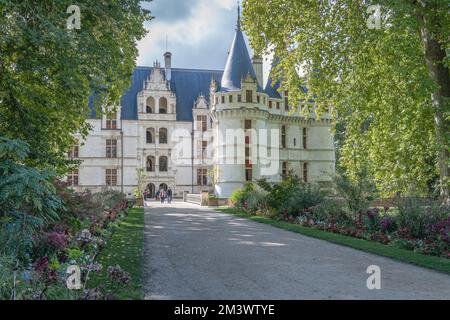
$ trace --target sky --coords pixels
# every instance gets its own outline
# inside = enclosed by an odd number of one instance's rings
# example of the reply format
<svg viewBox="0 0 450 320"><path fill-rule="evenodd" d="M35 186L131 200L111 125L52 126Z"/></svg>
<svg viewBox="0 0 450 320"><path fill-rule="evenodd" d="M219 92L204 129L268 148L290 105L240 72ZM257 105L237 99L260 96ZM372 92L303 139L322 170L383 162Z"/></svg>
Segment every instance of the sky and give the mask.
<svg viewBox="0 0 450 320"><path fill-rule="evenodd" d="M152 66L154 60L159 60L163 66L163 53L167 50L172 53L172 68L181 68L220 70L224 69L228 53L234 36L237 19L237 0L154 0L149 3L145 3L144 7L150 10L154 19L144 25L149 32L138 44L139 54L137 65L142 66ZM269 70L265 67L265 79ZM249 47L250 57L253 53Z"/></svg>

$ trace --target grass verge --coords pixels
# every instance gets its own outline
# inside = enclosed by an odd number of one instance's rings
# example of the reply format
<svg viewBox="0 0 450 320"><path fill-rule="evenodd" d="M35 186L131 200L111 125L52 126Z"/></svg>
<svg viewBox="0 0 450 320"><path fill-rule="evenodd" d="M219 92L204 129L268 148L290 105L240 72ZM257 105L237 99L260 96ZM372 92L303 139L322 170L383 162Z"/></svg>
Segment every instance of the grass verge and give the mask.
<svg viewBox="0 0 450 320"><path fill-rule="evenodd" d="M89 287L93 287L101 285L107 290L113 291L116 299L127 300L139 300L144 298L142 282L143 266L144 234L144 208L130 208L126 217L114 232L106 247L102 250L96 261L103 265L103 270L98 274L92 275L89 281ZM118 289L112 285L108 278L107 270L108 266L114 266L118 264L124 270L131 275L131 282L126 286Z"/></svg>
<svg viewBox="0 0 450 320"><path fill-rule="evenodd" d="M385 245L380 243L329 232L302 226L282 221L275 220L265 217L251 215L245 212L231 208L220 208L216 210L221 212L238 216L257 222L267 224L286 230L302 234L307 236L324 240L356 249L367 252L391 258L400 261L431 269L445 273L450 274L450 259L447 259L433 256L429 256L419 253L396 247L392 245Z"/></svg>

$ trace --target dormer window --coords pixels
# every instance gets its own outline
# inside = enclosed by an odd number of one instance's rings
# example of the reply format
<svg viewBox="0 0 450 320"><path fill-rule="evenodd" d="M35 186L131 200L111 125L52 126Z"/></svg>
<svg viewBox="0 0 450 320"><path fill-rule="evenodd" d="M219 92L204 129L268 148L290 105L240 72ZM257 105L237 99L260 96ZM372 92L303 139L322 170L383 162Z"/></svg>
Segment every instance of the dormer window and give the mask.
<svg viewBox="0 0 450 320"><path fill-rule="evenodd" d="M198 115L197 118L197 130L205 132L206 130L207 132L207 116L205 115Z"/></svg>
<svg viewBox="0 0 450 320"><path fill-rule="evenodd" d="M252 103L253 101L253 97L252 90L246 90L246 102L248 103Z"/></svg>
<svg viewBox="0 0 450 320"><path fill-rule="evenodd" d="M155 101L153 97L148 97L146 103L146 113L150 113L148 114L154 113L155 107L154 109L155 105Z"/></svg>
<svg viewBox="0 0 450 320"><path fill-rule="evenodd" d="M167 114L167 99L165 97L161 97L159 101L159 113L162 114Z"/></svg>
<svg viewBox="0 0 450 320"><path fill-rule="evenodd" d="M107 115L106 124L106 129L117 129L117 113L115 112Z"/></svg>

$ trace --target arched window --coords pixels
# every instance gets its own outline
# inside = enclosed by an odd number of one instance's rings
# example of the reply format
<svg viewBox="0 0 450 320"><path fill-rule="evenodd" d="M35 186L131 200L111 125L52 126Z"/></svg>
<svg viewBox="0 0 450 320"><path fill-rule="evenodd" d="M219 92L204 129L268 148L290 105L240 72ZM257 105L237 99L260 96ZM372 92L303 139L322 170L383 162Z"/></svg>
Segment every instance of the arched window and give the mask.
<svg viewBox="0 0 450 320"><path fill-rule="evenodd" d="M166 156L163 156L159 157L159 171L162 172L167 172L168 170L168 160Z"/></svg>
<svg viewBox="0 0 450 320"><path fill-rule="evenodd" d="M146 143L151 144L155 143L154 142L154 129L152 128L150 128L146 130Z"/></svg>
<svg viewBox="0 0 450 320"><path fill-rule="evenodd" d="M154 113L155 107L155 101L153 97L149 97L147 98L146 107L146 113Z"/></svg>
<svg viewBox="0 0 450 320"><path fill-rule="evenodd" d="M159 131L159 143L162 144L167 144L167 129L165 128L160 128Z"/></svg>
<svg viewBox="0 0 450 320"><path fill-rule="evenodd" d="M159 101L159 113L164 114L168 113L167 112L167 104L168 106L167 99L165 97L161 97Z"/></svg>
<svg viewBox="0 0 450 320"><path fill-rule="evenodd" d="M148 156L147 159L146 168L147 170L145 171L150 172L154 172L155 170L155 166L154 168L155 162L155 158L152 156Z"/></svg>

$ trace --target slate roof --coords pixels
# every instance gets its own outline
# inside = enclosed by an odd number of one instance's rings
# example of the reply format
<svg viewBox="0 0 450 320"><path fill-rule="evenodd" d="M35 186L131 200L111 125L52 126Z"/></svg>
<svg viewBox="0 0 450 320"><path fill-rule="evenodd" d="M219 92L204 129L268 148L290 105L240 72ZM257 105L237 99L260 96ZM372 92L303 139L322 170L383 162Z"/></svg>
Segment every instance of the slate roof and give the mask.
<svg viewBox="0 0 450 320"><path fill-rule="evenodd" d="M171 89L176 93L177 107L177 121L193 121L192 111L194 102L202 93L204 95L208 103L210 89L211 79L215 79L220 85L220 81L223 71L205 70L179 69L172 69L171 80Z"/></svg>
<svg viewBox="0 0 450 320"><path fill-rule="evenodd" d="M269 97L277 99L283 99L278 91L281 85L281 81L279 80L278 80L274 83L273 84L273 79L270 77L269 77L265 88L264 91L266 93L270 96ZM301 90L305 93L309 92L308 91L307 87L305 86L301 86ZM310 99L311 100L308 101L313 103L315 101Z"/></svg>
<svg viewBox="0 0 450 320"><path fill-rule="evenodd" d="M202 93L208 100L211 81L212 78L219 82L223 72L221 71L185 69L173 68L171 74L171 79L170 83L171 89L176 95L177 121L193 121L192 110L195 101ZM143 90L144 81L148 78L153 68L151 67L136 67L132 76L132 83L130 87L121 98L121 118L125 120L137 120L138 116L137 93ZM91 97L89 103L92 110L92 105L93 97ZM95 119L95 112L92 111L91 117ZM160 69L164 72L164 68Z"/></svg>
<svg viewBox="0 0 450 320"><path fill-rule="evenodd" d="M221 91L235 91L241 89L241 79L247 77L249 74L252 78L256 79L256 74L253 67L244 38L242 31L238 25L231 47L221 81ZM258 91L262 91L262 89L258 87Z"/></svg>
<svg viewBox="0 0 450 320"><path fill-rule="evenodd" d="M281 80L278 80L274 83L273 77L269 76L267 83L264 89L264 92L268 94L271 98L281 99L282 98L278 90L280 88L281 84ZM273 69L278 63L279 65L279 58L275 56L272 62L271 69ZM307 87L305 86L301 86L301 90L305 93L309 92L308 91ZM313 102L311 99L310 102L312 101Z"/></svg>
<svg viewBox="0 0 450 320"><path fill-rule="evenodd" d="M280 80L279 80L274 83L272 77L269 77L264 91L272 98L281 99L281 95L280 94L277 90L280 88L281 82Z"/></svg>

